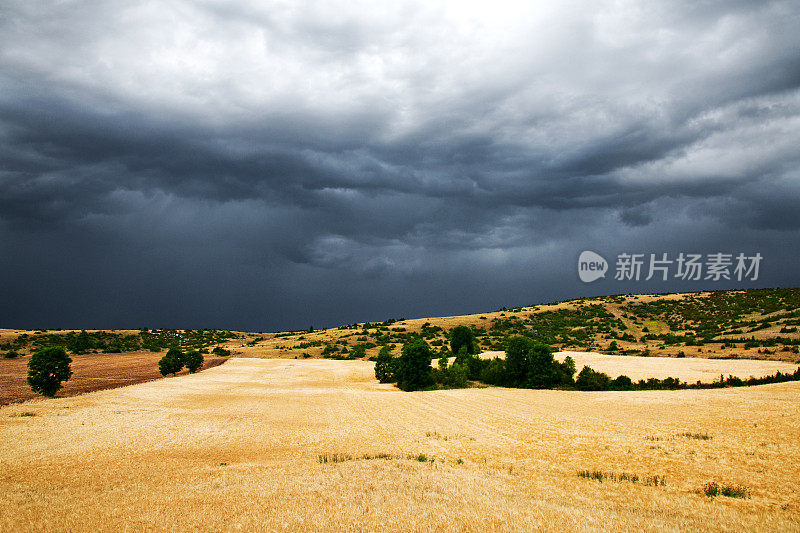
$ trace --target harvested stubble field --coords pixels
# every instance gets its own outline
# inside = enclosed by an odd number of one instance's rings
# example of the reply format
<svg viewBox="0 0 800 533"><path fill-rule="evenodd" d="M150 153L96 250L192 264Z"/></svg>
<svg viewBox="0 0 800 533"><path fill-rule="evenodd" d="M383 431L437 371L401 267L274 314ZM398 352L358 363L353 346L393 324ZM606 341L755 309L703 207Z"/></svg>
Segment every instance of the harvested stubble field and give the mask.
<svg viewBox="0 0 800 533"><path fill-rule="evenodd" d="M73 397L32 401L0 408L0 531L236 530L453 530L458 531L519 530L800 530L800 499L797 480L800 469L800 383L708 390L585 393L487 388L404 393L374 380L372 363L361 361L235 359L205 372ZM710 481L745 486L751 498L708 497L699 492ZM580 471L613 473L603 482L578 476ZM662 475L666 484L648 485L643 480Z"/></svg>
<svg viewBox="0 0 800 533"><path fill-rule="evenodd" d="M731 375L745 379L751 377L762 377L774 374L779 371L783 373L793 373L799 368L797 364L780 361L771 361L748 359L712 359L696 357L684 358L621 356L587 352L563 351L554 355L561 361L567 356L572 357L579 371L585 364L597 371L606 373L612 378L624 374L635 380L654 378L663 379L669 377L674 377L691 384L698 381L708 383L719 379L721 375L727 376Z"/></svg>
<svg viewBox="0 0 800 533"><path fill-rule="evenodd" d="M56 396L70 396L82 393L120 387L162 378L158 371L158 361L165 353L143 351L120 354L91 354L79 355L71 354L73 376L63 384L63 388L58 392ZM14 359L0 359L0 405L23 401L38 397L36 393L32 392L26 380L29 357L19 357ZM224 357L205 356L203 369L214 367L226 361ZM184 374L189 372L183 369Z"/></svg>

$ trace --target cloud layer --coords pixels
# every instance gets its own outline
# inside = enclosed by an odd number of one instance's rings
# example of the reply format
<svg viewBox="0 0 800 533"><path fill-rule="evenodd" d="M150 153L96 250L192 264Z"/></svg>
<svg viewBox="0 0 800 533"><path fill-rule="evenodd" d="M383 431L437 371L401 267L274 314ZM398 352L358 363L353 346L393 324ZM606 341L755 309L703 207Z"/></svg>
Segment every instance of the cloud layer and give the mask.
<svg viewBox="0 0 800 533"><path fill-rule="evenodd" d="M594 293L701 288L698 284L579 283L574 262L583 248L602 252L759 251L765 256L762 285L797 286L800 179L800 10L794 2L555 2L547 4L436 2L305 2L151 2L124 7L112 1L46 2L8 0L0 10L0 232L6 251L2 260L2 326L86 327L155 326L279 329L407 316L472 312Z"/></svg>

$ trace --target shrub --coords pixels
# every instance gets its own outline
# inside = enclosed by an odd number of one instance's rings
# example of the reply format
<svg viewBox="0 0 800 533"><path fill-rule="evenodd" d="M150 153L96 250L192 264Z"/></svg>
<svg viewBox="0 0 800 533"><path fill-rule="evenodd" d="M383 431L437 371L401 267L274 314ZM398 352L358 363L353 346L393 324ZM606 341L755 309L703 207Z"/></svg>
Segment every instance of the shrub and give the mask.
<svg viewBox="0 0 800 533"><path fill-rule="evenodd" d="M38 350L32 355L28 363L27 381L33 391L52 398L61 387L61 382L69 379L73 375L70 367L71 359L61 346L49 346Z"/></svg>
<svg viewBox="0 0 800 533"><path fill-rule="evenodd" d="M552 354L552 349L547 345L539 343L535 343L530 346L528 354L528 366L526 384L527 388L551 388L563 382L572 382L572 375L570 374L567 380L566 374L568 370L555 360ZM574 361L572 364L574 374Z"/></svg>
<svg viewBox="0 0 800 533"><path fill-rule="evenodd" d="M705 495L713 498L720 495L735 498L750 498L750 492L746 487L735 485L726 484L720 485L715 482L709 482L704 485L703 490Z"/></svg>
<svg viewBox="0 0 800 533"><path fill-rule="evenodd" d="M576 371L576 367L573 357L567 356L563 362L559 363L558 372L559 370L560 380L562 385L574 385L574 375Z"/></svg>
<svg viewBox="0 0 800 533"><path fill-rule="evenodd" d="M479 375L480 381L492 385L501 385L504 383L506 374L506 361L500 358L496 358L486 362L486 365L482 369Z"/></svg>
<svg viewBox="0 0 800 533"><path fill-rule="evenodd" d="M18 357L19 353L12 349L7 352L3 354L3 357L7 359L12 359Z"/></svg>
<svg viewBox="0 0 800 533"><path fill-rule="evenodd" d="M173 347L169 349L165 355L158 363L159 372L164 376L171 373L173 376L182 369L184 365L183 354L178 348Z"/></svg>
<svg viewBox="0 0 800 533"><path fill-rule="evenodd" d="M506 356L504 384L513 387L542 388L550 388L560 385L572 385L575 368L574 361L569 357L562 363L555 360L550 346L536 342L526 337L516 336L508 340L506 346Z"/></svg>
<svg viewBox="0 0 800 533"><path fill-rule="evenodd" d="M220 346L216 346L212 351L213 354L219 356L228 356L230 355L230 351Z"/></svg>
<svg viewBox="0 0 800 533"><path fill-rule="evenodd" d="M506 345L505 370L505 384L512 387L521 387L525 385L528 371L528 353L532 345L532 341L526 337L517 336L509 338Z"/></svg>
<svg viewBox="0 0 800 533"><path fill-rule="evenodd" d="M188 369L190 373L194 373L202 367L204 361L204 357L199 351L195 350L191 350L186 353L183 357L183 362L184 366Z"/></svg>
<svg viewBox="0 0 800 533"><path fill-rule="evenodd" d="M467 370L467 378L473 380L479 380L483 371L490 363L490 361L482 359L474 355L471 355L461 360L456 359L456 363L465 365Z"/></svg>
<svg viewBox="0 0 800 533"><path fill-rule="evenodd" d="M363 359L366 355L366 347L362 344L357 344L352 347L349 354L351 359Z"/></svg>
<svg viewBox="0 0 800 533"><path fill-rule="evenodd" d="M577 378L575 382L576 389L587 391L596 391L609 390L611 383L611 379L607 374L595 371L588 366L584 366Z"/></svg>
<svg viewBox="0 0 800 533"><path fill-rule="evenodd" d="M454 328L450 333L450 341L451 351L455 354L459 354L462 348L465 347L468 354L475 354L477 350L474 333L469 327L461 325Z"/></svg>
<svg viewBox="0 0 800 533"><path fill-rule="evenodd" d="M390 348L387 346L383 346L380 350L375 360L375 377L381 383L388 383L396 381L395 372L396 374L396 361L391 352Z"/></svg>
<svg viewBox="0 0 800 533"><path fill-rule="evenodd" d="M430 364L432 359L433 353L429 345L422 338L417 338L405 344L402 349L397 368L396 375L399 388L406 391L418 390L429 386L433 383L432 376L432 369Z"/></svg>
<svg viewBox="0 0 800 533"><path fill-rule="evenodd" d="M636 389L630 377L625 375L621 375L611 381L610 386L611 390L623 391L627 391Z"/></svg>
<svg viewBox="0 0 800 533"><path fill-rule="evenodd" d="M468 371L466 365L459 363L455 363L452 365L440 370L441 382L444 386L452 388L462 388L466 386L468 379Z"/></svg>

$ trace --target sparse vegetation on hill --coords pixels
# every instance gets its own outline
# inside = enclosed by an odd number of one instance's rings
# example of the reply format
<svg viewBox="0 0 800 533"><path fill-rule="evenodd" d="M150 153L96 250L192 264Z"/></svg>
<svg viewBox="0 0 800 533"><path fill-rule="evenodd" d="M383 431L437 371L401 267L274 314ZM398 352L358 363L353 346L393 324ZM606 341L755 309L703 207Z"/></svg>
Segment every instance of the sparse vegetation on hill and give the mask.
<svg viewBox="0 0 800 533"><path fill-rule="evenodd" d="M300 357L304 353L312 357L353 358L351 347L356 344L365 346L366 358L374 358L382 346L400 346L416 338L423 338L436 351L447 348L457 355L462 345L461 336L468 332L472 342L466 345L478 351L505 351L508 338L521 335L557 350L597 351L611 354L683 357L751 358L800 362L800 289L758 289L741 291L722 291L679 294L626 295L586 298L549 304L500 310L485 314L407 320L397 319L342 326L336 329L269 334L253 348L253 355L263 356ZM453 339L458 347L453 349Z"/></svg>
<svg viewBox="0 0 800 533"><path fill-rule="evenodd" d="M180 330L170 329L150 330L145 328L138 332L90 331L83 330L62 332L56 331L37 330L31 333L21 333L0 344L0 349L19 351L27 349L34 351L47 346L59 346L72 354L103 353L123 353L141 350L160 351L176 346L186 350L192 349L207 353L210 346L221 343L236 337L236 334L226 330Z"/></svg>

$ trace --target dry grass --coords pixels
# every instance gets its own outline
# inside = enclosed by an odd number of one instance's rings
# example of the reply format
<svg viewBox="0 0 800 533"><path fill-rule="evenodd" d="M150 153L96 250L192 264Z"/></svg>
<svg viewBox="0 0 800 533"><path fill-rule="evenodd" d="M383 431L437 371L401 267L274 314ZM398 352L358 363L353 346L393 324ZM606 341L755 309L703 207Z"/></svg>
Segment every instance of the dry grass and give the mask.
<svg viewBox="0 0 800 533"><path fill-rule="evenodd" d="M588 393L490 388L404 393L374 381L372 363L358 361L236 359L197 375L172 378L69 398L32 401L0 408L0 531L236 530L501 531L538 530L800 530L800 497L796 488L800 463L800 419L797 404L800 382L733 389ZM580 472L635 473L642 480L658 476L666 485L623 482L600 482L576 476ZM751 498L708 498L702 491L709 482L746 488ZM714 435L710 440L676 437L685 433ZM319 462L333 455L360 459Z"/></svg>
<svg viewBox="0 0 800 533"><path fill-rule="evenodd" d="M586 365L597 371L604 372L613 378L624 374L636 381L641 379L674 377L690 383L698 381L707 382L718 380L721 375L731 375L745 379L752 376L757 377L773 375L778 371L792 373L797 370L798 365L786 362L744 359L738 360L691 358L643 357L633 356L620 356L586 352L565 351L556 353L556 359L562 360L567 356L572 357L575 361L578 372Z"/></svg>
<svg viewBox="0 0 800 533"><path fill-rule="evenodd" d="M799 366L795 363L748 359L737 360L730 359L680 358L628 356L609 355L591 352L561 351L554 354L556 359L563 361L567 355L574 359L578 373L586 365L597 371L606 373L613 378L625 374L635 381L652 377L661 379L673 377L692 384L699 380L706 383L718 380L721 375L727 376L731 375L745 379L752 376L757 377L773 375L778 371L792 374ZM482 358L489 359L506 356L504 351L488 351L480 354Z"/></svg>

